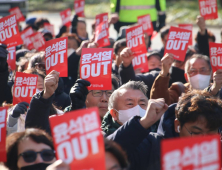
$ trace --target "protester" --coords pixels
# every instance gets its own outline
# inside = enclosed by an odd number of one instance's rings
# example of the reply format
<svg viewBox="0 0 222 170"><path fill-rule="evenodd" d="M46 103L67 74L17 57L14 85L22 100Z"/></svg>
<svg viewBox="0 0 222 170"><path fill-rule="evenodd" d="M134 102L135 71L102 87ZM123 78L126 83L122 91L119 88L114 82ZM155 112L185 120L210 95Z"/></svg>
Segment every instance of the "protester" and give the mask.
<svg viewBox="0 0 222 170"><path fill-rule="evenodd" d="M172 54L166 54L162 59L162 70L155 80L152 87L150 96L152 100L153 99L164 98L167 104L169 105L177 102L181 94L190 90L196 89L199 90L203 90L209 86L210 86L210 82L212 78L212 70L209 58L206 56L198 54L194 54L186 63L185 68L186 79L188 83L184 84L180 83L173 83L170 88L168 88L169 76L169 70L172 64L174 59ZM214 73L213 79L213 83L211 87L207 90L213 95L217 95L221 87L221 81L222 77L221 70L219 70Z"/></svg>
<svg viewBox="0 0 222 170"><path fill-rule="evenodd" d="M129 81L129 82L123 85L112 93L109 100L108 107L109 110L103 118L102 125L101 127L103 131L105 136L107 136L113 133L114 132L122 125L132 117L137 116L135 115L143 117L145 113L147 106L148 100L146 96L147 88L147 87L143 82L135 81Z"/></svg>
<svg viewBox="0 0 222 170"><path fill-rule="evenodd" d="M155 52L148 53L147 59L148 57L148 64L149 72L150 72L154 70L160 71L161 69L161 58L162 58L160 54L160 53L153 51Z"/></svg>
<svg viewBox="0 0 222 170"><path fill-rule="evenodd" d="M6 140L7 162L5 163L6 167L10 170L45 170L47 166L51 164L56 161L54 148L53 144L52 139L47 133L41 130L37 129L27 129L23 132L16 132L8 136Z"/></svg>
<svg viewBox="0 0 222 170"><path fill-rule="evenodd" d="M165 46L167 41L168 35L170 28L169 26L165 26L161 29L160 30L160 35L163 46L160 50L159 52L163 58L164 54Z"/></svg>
<svg viewBox="0 0 222 170"><path fill-rule="evenodd" d="M210 134L218 134L218 131L221 126L222 122L222 101L213 97L209 93L205 92L197 91L193 91L185 94L180 98L175 111L175 104L169 107L168 106L163 98L157 99L149 99L148 105L146 113L144 117L136 116L132 118L112 134L108 138L118 143L127 153L130 164L130 169L135 169L139 170L148 169L152 169L159 170L161 165L160 160L160 144L161 140L165 138L182 137L186 137ZM167 116L162 122L163 134L154 133L150 133L150 128L154 123L160 119L163 114L164 116L162 119ZM168 110L165 114L163 113L168 109Z"/></svg>

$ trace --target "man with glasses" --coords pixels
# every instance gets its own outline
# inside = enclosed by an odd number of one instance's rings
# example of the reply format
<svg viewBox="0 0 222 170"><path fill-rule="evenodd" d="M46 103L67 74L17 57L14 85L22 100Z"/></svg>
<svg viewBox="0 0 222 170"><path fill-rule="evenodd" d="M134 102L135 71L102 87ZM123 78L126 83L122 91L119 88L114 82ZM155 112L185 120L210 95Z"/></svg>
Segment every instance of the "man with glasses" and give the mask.
<svg viewBox="0 0 222 170"><path fill-rule="evenodd" d="M183 94L180 98L177 104L174 104L169 107L169 109L163 98L159 99L149 99L148 105L145 116L142 117L136 116L128 121L117 130L112 135L108 136L108 139L111 139L118 143L127 153L128 158L131 166L130 169L144 170L151 169L160 170L160 143L162 139L167 139L177 137L189 137L212 134L218 134L220 128L222 124L222 102L220 99L214 98L209 92L193 90L192 92L188 92ZM150 127L161 118L159 127L157 133L150 133Z"/></svg>
<svg viewBox="0 0 222 170"><path fill-rule="evenodd" d="M185 77L187 81L186 85L178 82L174 83L168 88L170 76L169 73L170 68L174 60L173 55L171 54L167 54L163 57L162 62L162 70L155 80L152 87L150 95L150 99L164 98L167 104L169 105L177 102L180 95L184 92L186 93L187 91L196 89L199 90L203 90L205 89L213 95L217 95L222 85L222 70L218 70L214 73L213 78L213 84L210 84L210 83L212 79L212 70L210 61L209 57L199 54L195 54L188 60L187 61L185 65Z"/></svg>
<svg viewBox="0 0 222 170"><path fill-rule="evenodd" d="M109 98L115 89L117 89L119 86L118 78L114 75L112 75L112 89L110 90L92 90L88 91L87 86L90 86L90 82L87 81L82 79L78 79L70 91L71 105L65 109L65 112L73 110L82 109L80 108L98 107L100 116L101 118L101 120L108 110L108 102Z"/></svg>

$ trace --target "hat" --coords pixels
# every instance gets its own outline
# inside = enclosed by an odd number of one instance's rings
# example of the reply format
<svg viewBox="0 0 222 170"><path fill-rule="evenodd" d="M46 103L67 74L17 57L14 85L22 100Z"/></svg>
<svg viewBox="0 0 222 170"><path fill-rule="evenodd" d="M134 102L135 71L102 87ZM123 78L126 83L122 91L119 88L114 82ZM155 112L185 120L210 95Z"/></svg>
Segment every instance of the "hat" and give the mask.
<svg viewBox="0 0 222 170"><path fill-rule="evenodd" d="M34 18L30 18L26 19L26 24L30 25L34 25L35 22L37 18L33 17Z"/></svg>
<svg viewBox="0 0 222 170"><path fill-rule="evenodd" d="M148 60L151 56L155 55L160 57L160 60L162 58L161 54L157 51L152 51L150 54L149 52L147 56Z"/></svg>
<svg viewBox="0 0 222 170"><path fill-rule="evenodd" d="M21 50L17 50L16 53L16 61L18 62L20 57L24 57L25 56L28 51L29 53L29 50L25 49L19 49Z"/></svg>

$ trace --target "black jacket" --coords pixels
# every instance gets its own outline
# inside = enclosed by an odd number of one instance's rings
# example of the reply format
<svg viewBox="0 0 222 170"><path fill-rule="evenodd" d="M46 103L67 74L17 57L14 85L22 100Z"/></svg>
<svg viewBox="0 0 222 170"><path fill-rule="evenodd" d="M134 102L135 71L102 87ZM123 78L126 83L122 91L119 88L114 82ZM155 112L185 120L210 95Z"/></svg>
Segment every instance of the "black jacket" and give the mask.
<svg viewBox="0 0 222 170"><path fill-rule="evenodd" d="M175 108L176 104L172 104L168 109L162 117L160 123L158 131L160 133L150 133L150 129L147 130L142 127L139 121L141 117L135 116L137 117L132 118L107 138L113 140L119 144L126 152L130 163L130 170L161 170L160 164L161 166L160 159L160 141L165 138L170 138L179 136L174 130Z"/></svg>
<svg viewBox="0 0 222 170"><path fill-rule="evenodd" d="M53 101L53 103L58 109L62 109L63 110L72 103L71 102L69 95L64 92L64 83L62 78L59 78L58 86L55 92L55 97Z"/></svg>
<svg viewBox="0 0 222 170"><path fill-rule="evenodd" d="M51 106L52 106L53 100L55 96L55 94L53 95L48 99L46 99L42 98L43 90L42 92L36 93L32 98L27 114L25 122L25 128L39 128L43 130L44 130L50 134L51 134L50 129L49 119Z"/></svg>
<svg viewBox="0 0 222 170"><path fill-rule="evenodd" d="M138 81L142 81L148 86L147 97L150 98L150 91L152 87L152 85L155 79L159 74L160 71L154 71L143 74L137 75L136 76L132 65L131 63L128 67L125 67L121 64L119 68L119 72L121 80L121 83L124 84L128 82L129 80Z"/></svg>
<svg viewBox="0 0 222 170"><path fill-rule="evenodd" d="M63 77L64 85L65 88L64 91L65 92L68 94L69 94L71 88L74 84L78 77L79 64L80 58L82 56L77 55L76 52L73 52L68 58L68 77Z"/></svg>

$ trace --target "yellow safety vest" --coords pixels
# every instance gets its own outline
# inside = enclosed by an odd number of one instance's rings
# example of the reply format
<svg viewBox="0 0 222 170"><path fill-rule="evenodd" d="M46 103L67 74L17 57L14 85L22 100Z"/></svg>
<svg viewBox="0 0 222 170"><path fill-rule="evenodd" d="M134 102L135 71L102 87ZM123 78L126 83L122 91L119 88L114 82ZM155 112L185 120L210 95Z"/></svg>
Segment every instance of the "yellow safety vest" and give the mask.
<svg viewBox="0 0 222 170"><path fill-rule="evenodd" d="M137 17L143 15L150 14L151 18L151 21L156 21L157 19L157 11L155 5L155 0L120 0L120 4L119 19L120 22L137 22ZM114 12L115 12L116 2L118 0L111 0L111 11Z"/></svg>

